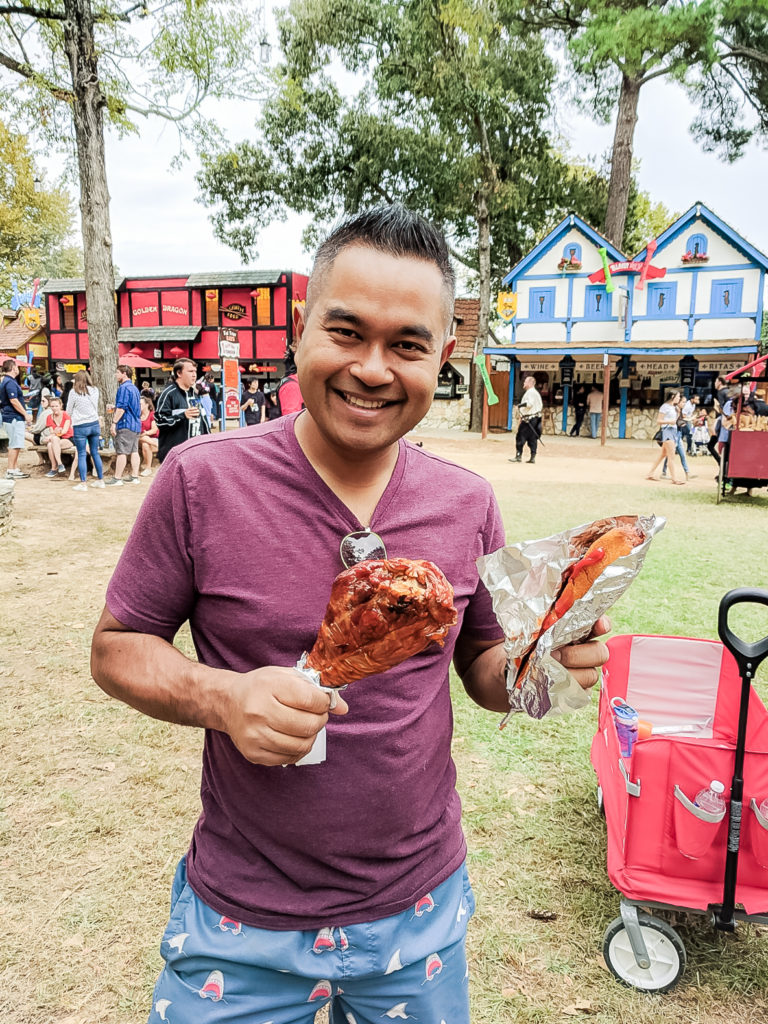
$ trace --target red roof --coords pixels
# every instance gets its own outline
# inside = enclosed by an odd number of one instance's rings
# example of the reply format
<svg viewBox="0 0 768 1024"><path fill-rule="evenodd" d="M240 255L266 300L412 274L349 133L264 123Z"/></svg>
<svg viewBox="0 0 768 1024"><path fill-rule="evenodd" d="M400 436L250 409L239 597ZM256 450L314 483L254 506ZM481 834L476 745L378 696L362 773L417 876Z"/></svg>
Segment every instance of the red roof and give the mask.
<svg viewBox="0 0 768 1024"><path fill-rule="evenodd" d="M23 316L11 310L2 310L2 326L0 326L0 351L7 352L15 352L40 336L45 340L44 330L45 326L45 311L43 307L38 310L40 316L40 326L32 329L26 326Z"/></svg>
<svg viewBox="0 0 768 1024"><path fill-rule="evenodd" d="M457 343L452 358L466 359L471 360L473 356L477 334L479 317L479 299L469 298L455 299L454 310L454 316L457 322L456 331Z"/></svg>

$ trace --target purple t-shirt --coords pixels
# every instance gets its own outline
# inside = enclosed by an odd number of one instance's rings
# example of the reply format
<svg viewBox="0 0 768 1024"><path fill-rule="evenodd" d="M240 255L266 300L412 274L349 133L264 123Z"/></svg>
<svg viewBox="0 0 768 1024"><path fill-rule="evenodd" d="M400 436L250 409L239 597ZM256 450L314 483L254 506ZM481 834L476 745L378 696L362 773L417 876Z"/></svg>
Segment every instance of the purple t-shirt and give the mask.
<svg viewBox="0 0 768 1024"><path fill-rule="evenodd" d="M435 645L388 672L356 682L345 692L349 714L328 719L326 762L317 765L270 767L248 763L223 732L206 731L201 791L202 811L186 861L190 884L203 901L222 914L257 927L290 930L359 923L399 913L445 879L464 861L465 850L451 754L452 714L447 674L459 629L481 640L502 639L487 591L479 580L474 560L504 544L502 520L490 485L478 476L401 440L397 464L370 525L384 540L390 557L426 558L438 564L454 587L458 621L442 649ZM170 639L188 618L200 662L241 672L268 665L291 666L314 642L335 576L342 570L338 547L343 536L362 525L316 473L296 441L293 416L236 431L197 439L172 450L151 486L108 588L107 607L124 626Z"/></svg>

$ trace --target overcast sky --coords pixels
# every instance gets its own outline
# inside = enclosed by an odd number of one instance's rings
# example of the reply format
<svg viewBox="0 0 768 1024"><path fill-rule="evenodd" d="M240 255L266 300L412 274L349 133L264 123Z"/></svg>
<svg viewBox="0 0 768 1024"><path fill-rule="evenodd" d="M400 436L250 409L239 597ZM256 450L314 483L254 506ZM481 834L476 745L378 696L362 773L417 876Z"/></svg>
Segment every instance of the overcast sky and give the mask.
<svg viewBox="0 0 768 1024"><path fill-rule="evenodd" d="M108 138L107 153L115 263L123 274L167 274L239 268L242 264L234 251L215 241L205 208L196 201L197 192L194 177L198 162L193 158L178 172L169 167L178 147L174 128L154 122L143 125L141 136L120 140ZM699 199L762 251L768 254L768 205L765 201L768 154L754 145L738 163L728 165L697 147L687 131L694 112L681 89L659 78L642 89L635 146L641 188L649 192L654 201L661 201L673 212L683 212ZM302 219L293 216L288 222L274 224L261 237L259 258L251 264L255 267L307 271L311 259L301 248ZM611 147L613 126L601 126L574 113L565 119L561 116L559 126L569 139L574 157L599 156ZM216 110L231 141L236 141L232 126L239 125L241 138L253 123L255 106L250 117L243 117L243 104L226 109L220 103Z"/></svg>

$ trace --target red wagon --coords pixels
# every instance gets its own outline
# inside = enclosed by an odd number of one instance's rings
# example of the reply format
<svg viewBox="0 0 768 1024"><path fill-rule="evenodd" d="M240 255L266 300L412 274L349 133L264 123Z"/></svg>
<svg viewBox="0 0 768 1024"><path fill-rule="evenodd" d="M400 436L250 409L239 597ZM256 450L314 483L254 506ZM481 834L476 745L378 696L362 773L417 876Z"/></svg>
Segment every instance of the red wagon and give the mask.
<svg viewBox="0 0 768 1024"><path fill-rule="evenodd" d="M598 727L590 754L598 779L598 795L607 823L609 881L621 892L620 916L606 930L603 951L609 968L623 983L645 991L667 991L676 984L685 969L685 950L678 933L665 921L648 913L648 908L688 910L713 915L716 927L732 931L736 920L768 922L768 819L758 809L768 794L768 711L750 684L758 665L768 652L768 638L757 644L744 644L727 627L728 608L742 600L768 605L768 591L738 590L725 595L720 610L720 642L667 636L619 635L608 642L610 657L603 671ZM687 729L684 733L648 735L636 741L628 757L622 757L610 700L622 697L645 721L660 730ZM728 809L719 816L707 813L694 803L696 794L714 778L725 782Z"/></svg>

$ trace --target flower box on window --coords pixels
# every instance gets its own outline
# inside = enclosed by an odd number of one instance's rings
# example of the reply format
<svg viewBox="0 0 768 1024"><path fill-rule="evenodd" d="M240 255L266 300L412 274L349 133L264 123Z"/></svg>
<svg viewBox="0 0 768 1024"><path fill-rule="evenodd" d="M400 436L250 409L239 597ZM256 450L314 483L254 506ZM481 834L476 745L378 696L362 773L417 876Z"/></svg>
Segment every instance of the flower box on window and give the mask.
<svg viewBox="0 0 768 1024"><path fill-rule="evenodd" d="M581 270L582 266L582 261L575 259L567 259L563 256L560 260L557 266L558 271L573 272Z"/></svg>
<svg viewBox="0 0 768 1024"><path fill-rule="evenodd" d="M689 250L682 255L681 260L684 263L695 263L695 264L708 262L709 257L706 252L694 252Z"/></svg>

